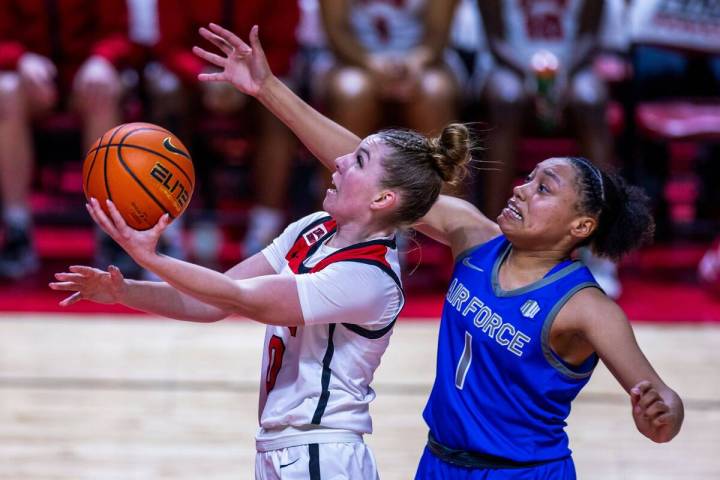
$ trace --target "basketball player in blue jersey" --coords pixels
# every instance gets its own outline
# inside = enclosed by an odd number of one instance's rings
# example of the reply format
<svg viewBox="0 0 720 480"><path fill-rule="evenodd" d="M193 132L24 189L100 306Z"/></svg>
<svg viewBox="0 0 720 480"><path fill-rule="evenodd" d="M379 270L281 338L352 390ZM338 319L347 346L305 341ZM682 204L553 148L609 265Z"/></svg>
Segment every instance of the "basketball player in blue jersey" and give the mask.
<svg viewBox="0 0 720 480"><path fill-rule="evenodd" d="M551 158L539 163L523 184L517 187L495 223L463 200L442 195L416 228L452 248L456 268L446 297L439 336L437 376L424 415L430 430L428 442L416 474L416 479L572 479L576 476L564 427L572 401L587 382L598 360L603 361L629 395L632 416L639 432L656 442L668 442L679 432L684 416L682 401L659 377L639 348L623 311L599 289L585 265L571 259L577 246L590 246L598 255L618 259L652 237L653 223L643 192L626 184L620 177L603 171L584 158ZM253 95L289 126L310 150L330 169L336 156L355 149L361 139L315 111L274 78L264 59L256 28L251 31L249 46L229 31L213 25L200 32L226 55L222 57L196 47L195 53L222 68L223 72L205 76L206 81L229 81L242 91Z"/></svg>

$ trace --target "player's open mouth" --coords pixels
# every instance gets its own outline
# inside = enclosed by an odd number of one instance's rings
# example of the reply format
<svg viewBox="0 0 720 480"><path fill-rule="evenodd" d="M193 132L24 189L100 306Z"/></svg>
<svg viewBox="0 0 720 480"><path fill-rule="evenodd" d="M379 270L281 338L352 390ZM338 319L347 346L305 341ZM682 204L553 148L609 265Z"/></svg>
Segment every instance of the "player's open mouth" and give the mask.
<svg viewBox="0 0 720 480"><path fill-rule="evenodd" d="M331 178L332 187L328 188L328 192L333 194L337 194L338 189L335 183L335 180L333 175L333 178Z"/></svg>
<svg viewBox="0 0 720 480"><path fill-rule="evenodd" d="M512 201L509 201L507 205L503 210L503 214L515 220L522 221L523 217L519 210Z"/></svg>

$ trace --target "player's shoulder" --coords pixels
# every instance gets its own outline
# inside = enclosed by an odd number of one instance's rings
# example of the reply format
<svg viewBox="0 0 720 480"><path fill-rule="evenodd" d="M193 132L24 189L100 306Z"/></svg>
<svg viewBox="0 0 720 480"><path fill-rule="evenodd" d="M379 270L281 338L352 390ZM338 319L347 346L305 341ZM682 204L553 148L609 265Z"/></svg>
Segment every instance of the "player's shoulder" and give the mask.
<svg viewBox="0 0 720 480"><path fill-rule="evenodd" d="M290 224L293 225L300 229L305 228L309 226L325 220L331 220L330 214L324 211L317 211L304 216Z"/></svg>
<svg viewBox="0 0 720 480"><path fill-rule="evenodd" d="M311 226L324 223L325 220L331 220L330 216L327 212L321 211L317 211L300 218L294 221L288 225L282 235L292 236L294 238L298 236L302 232Z"/></svg>
<svg viewBox="0 0 720 480"><path fill-rule="evenodd" d="M558 313L557 320L562 323L574 326L581 330L594 325L608 325L616 321L623 322L627 321L626 317L620 306L600 289L596 287L588 287L577 291L566 303Z"/></svg>

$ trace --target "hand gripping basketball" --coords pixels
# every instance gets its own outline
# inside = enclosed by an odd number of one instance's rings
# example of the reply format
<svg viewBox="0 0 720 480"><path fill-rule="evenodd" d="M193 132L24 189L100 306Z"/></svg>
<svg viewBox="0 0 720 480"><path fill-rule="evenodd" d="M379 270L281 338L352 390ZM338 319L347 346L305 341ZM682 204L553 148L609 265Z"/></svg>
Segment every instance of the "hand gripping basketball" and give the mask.
<svg viewBox="0 0 720 480"><path fill-rule="evenodd" d="M129 226L137 230L146 230L152 228L164 214L168 214L171 220L178 217L186 208L194 191L195 176L191 157L182 142L168 130L156 125L138 122L117 126L101 136L87 153L83 166L83 186L86 199L96 198L107 215L106 200L111 200Z"/></svg>

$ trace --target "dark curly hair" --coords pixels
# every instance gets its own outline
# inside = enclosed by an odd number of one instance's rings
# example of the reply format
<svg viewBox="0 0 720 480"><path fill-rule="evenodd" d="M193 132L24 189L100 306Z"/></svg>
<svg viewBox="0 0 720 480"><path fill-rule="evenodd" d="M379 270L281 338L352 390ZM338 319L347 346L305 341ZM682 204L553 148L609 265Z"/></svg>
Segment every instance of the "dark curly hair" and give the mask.
<svg viewBox="0 0 720 480"><path fill-rule="evenodd" d="M412 130L398 129L381 130L377 135L392 151L383 160L384 174L381 184L384 188L394 189L401 192L401 203L391 220L395 225L408 226L414 223L428 212L438 197L444 183L454 185L460 182L467 172L467 166L471 159L471 143L470 134L465 124L453 123L446 126L438 137L430 138Z"/></svg>
<svg viewBox="0 0 720 480"><path fill-rule="evenodd" d="M600 256L618 260L626 254L651 240L654 233L654 222L649 205L649 199L642 189L628 184L618 173L604 171L584 157L566 157L577 173L577 188L579 195L577 208L580 213L592 216L597 219L597 228L581 245L589 245L593 252Z"/></svg>

